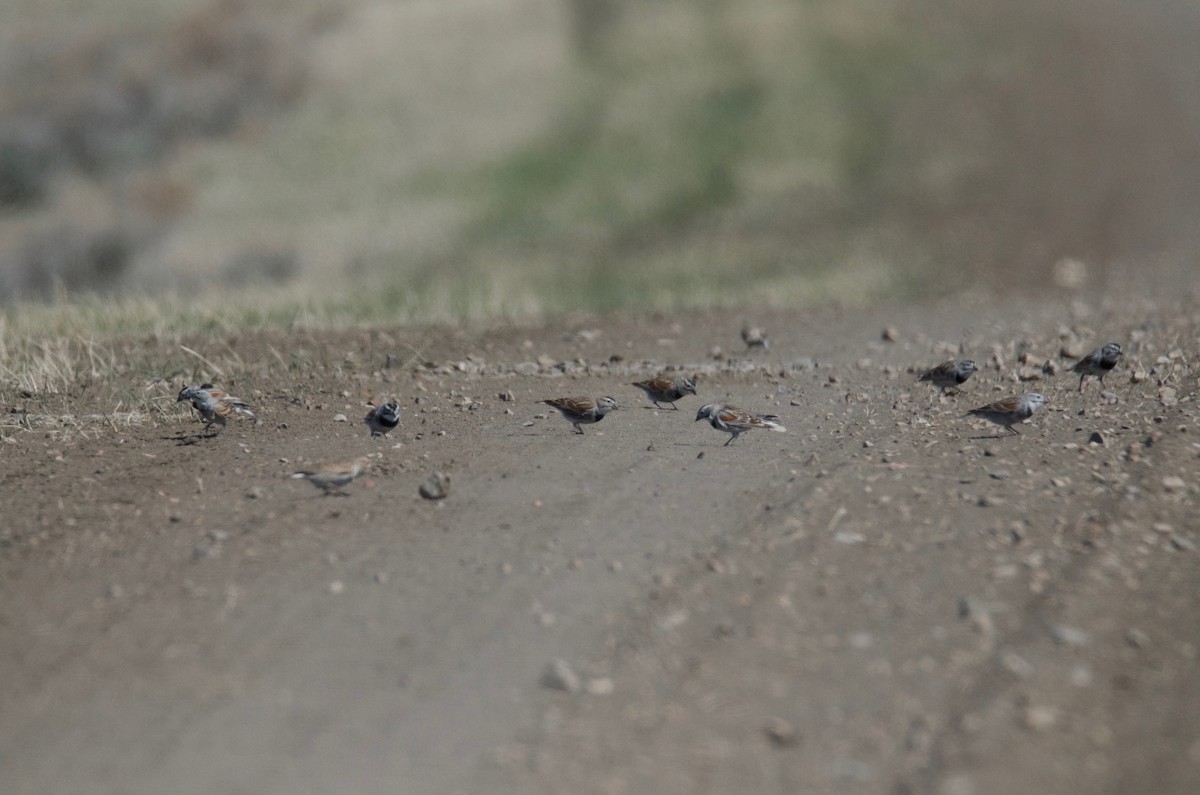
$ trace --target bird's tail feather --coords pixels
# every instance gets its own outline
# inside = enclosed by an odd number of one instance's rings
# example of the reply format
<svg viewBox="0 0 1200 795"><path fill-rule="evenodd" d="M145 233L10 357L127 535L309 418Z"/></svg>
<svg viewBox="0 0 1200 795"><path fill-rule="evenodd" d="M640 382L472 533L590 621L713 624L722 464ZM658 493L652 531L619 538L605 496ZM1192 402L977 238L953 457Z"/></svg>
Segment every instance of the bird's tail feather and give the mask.
<svg viewBox="0 0 1200 795"><path fill-rule="evenodd" d="M756 418L755 424L763 429L778 432L786 432L786 428L779 420L779 418L773 415L764 415Z"/></svg>

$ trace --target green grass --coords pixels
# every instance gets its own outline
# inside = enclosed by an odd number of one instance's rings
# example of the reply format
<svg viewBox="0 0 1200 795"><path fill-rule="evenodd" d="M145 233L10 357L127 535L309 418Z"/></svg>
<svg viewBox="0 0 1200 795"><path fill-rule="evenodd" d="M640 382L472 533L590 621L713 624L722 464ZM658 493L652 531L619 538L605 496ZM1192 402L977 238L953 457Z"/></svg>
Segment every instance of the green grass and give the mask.
<svg viewBox="0 0 1200 795"><path fill-rule="evenodd" d="M922 55L906 48L903 36L874 19L862 29L848 28L845 14L821 5L789 6L764 0L740 5L668 3L624 6L623 25L606 39L608 45L567 74L564 106L547 132L492 163L423 185L441 199L461 203L464 196L478 197L458 240L431 270L397 255L380 270L418 294L434 284L425 277L432 271L444 283L433 289L435 310L534 317L577 310L651 309L672 310L735 305L797 305L826 300L858 302L919 292L929 286L928 258L918 245L862 214L861 189L874 179L889 132L884 97L919 75ZM863 3L864 10L887 4Z"/></svg>

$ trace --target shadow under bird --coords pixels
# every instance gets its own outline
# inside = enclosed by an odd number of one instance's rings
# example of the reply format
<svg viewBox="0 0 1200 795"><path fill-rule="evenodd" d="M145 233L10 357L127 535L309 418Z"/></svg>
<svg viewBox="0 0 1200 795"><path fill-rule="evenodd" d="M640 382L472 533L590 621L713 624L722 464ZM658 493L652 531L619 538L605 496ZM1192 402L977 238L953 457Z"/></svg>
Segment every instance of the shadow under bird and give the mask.
<svg viewBox="0 0 1200 795"><path fill-rule="evenodd" d="M1046 404L1046 400L1040 393L1033 392L1018 396L1013 396L969 411L962 416L975 416L1001 426L1007 429L1011 435L1021 435L1014 426L1030 418Z"/></svg>
<svg viewBox="0 0 1200 795"><path fill-rule="evenodd" d="M718 404L707 404L698 411L695 421L707 419L713 428L731 434L730 439L722 446L727 446L742 433L752 429L760 429L786 433L786 429L781 423L776 415L764 414L753 414L737 407Z"/></svg>
<svg viewBox="0 0 1200 795"><path fill-rule="evenodd" d="M630 384L643 390L651 401L660 409L662 402L670 403L673 409L678 410L674 402L689 394L696 395L694 379L681 375L673 378L661 374L647 380Z"/></svg>
<svg viewBox="0 0 1200 795"><path fill-rule="evenodd" d="M193 409L197 411L206 424L204 430L207 431L215 425L221 426L214 435L219 435L225 428L229 417L240 415L255 417L252 407L244 401L217 388L212 383L206 383L199 386L185 386L178 394L176 402L189 401Z"/></svg>
<svg viewBox="0 0 1200 795"><path fill-rule="evenodd" d="M1109 372L1114 369L1123 353L1121 346L1116 343L1109 343L1085 356L1073 365L1072 371L1080 374L1078 391L1082 392L1084 380L1089 375L1096 376L1103 387L1103 377Z"/></svg>
<svg viewBox="0 0 1200 795"><path fill-rule="evenodd" d="M618 408L617 401L608 395L597 399L583 396L542 400L538 401L558 410L563 417L574 426L577 433L584 434L581 424L593 424L602 420L609 412Z"/></svg>
<svg viewBox="0 0 1200 795"><path fill-rule="evenodd" d="M394 402L388 402L374 408L364 417L363 422L369 427L372 437L385 435L399 425L401 413L398 404Z"/></svg>
<svg viewBox="0 0 1200 795"><path fill-rule="evenodd" d="M348 496L347 492L340 489L367 472L371 461L366 457L360 457L351 461L331 464L322 464L313 469L297 471L289 477L298 479L302 478L306 479L317 487L322 489L325 495L336 494L342 496Z"/></svg>
<svg viewBox="0 0 1200 795"><path fill-rule="evenodd" d="M935 386L945 391L950 390L958 391L958 387L965 383L978 368L973 360L961 359L947 361L934 367L921 372L918 378L918 382L930 382Z"/></svg>

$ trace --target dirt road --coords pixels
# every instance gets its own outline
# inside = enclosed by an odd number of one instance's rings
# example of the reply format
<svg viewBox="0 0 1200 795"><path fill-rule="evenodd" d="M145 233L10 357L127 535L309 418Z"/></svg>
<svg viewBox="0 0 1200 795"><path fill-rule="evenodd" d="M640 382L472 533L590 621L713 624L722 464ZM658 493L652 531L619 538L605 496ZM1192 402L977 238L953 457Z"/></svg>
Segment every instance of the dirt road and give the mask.
<svg viewBox="0 0 1200 795"><path fill-rule="evenodd" d="M957 301L939 305L757 315L773 338L768 351L745 351L738 335L743 315L723 313L648 319L586 317L545 329L399 329L244 337L200 350L226 373L225 385L257 405L262 423L234 423L219 439L194 440L199 424L173 405L180 381L154 382L198 361L178 349L201 340L152 341L161 372L128 372L171 413L137 423L31 416L32 429L6 427L0 450L0 789L5 793L728 793L1193 793L1200 778L1200 694L1196 498L1200 470L1195 363L1200 341L1197 305L1094 307ZM1014 437L960 416L965 409L1035 387L1050 404ZM694 413L712 400L780 414L788 433L749 432L730 445ZM671 364L698 373L699 395L657 411L628 383ZM622 407L581 436L536 400L572 394L614 395ZM372 455L371 472L333 497L287 475L316 461ZM1105 385L1039 369L1114 339L1127 353ZM958 397L940 398L911 374L960 350L982 366ZM396 396L404 411L400 429L372 440L358 421L372 400ZM417 487L436 469L452 476L446 500L422 500ZM557 683L545 670L561 659Z"/></svg>

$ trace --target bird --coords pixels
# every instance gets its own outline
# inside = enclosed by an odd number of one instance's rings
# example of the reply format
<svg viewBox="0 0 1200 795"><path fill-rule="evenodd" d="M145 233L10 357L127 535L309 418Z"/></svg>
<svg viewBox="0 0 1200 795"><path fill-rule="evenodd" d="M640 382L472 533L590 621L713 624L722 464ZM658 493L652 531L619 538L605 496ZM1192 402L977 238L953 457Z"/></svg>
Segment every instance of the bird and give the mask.
<svg viewBox="0 0 1200 795"><path fill-rule="evenodd" d="M968 411L964 416L975 416L1004 427L1013 435L1020 435L1014 426L1028 419L1046 404L1046 400L1040 393L1032 392L1019 396L1012 396Z"/></svg>
<svg viewBox="0 0 1200 795"><path fill-rule="evenodd" d="M786 432L786 428L780 423L778 416L766 414L753 414L737 407L718 404L707 404L698 411L695 421L708 419L713 428L732 434L724 446L727 446L742 433L752 428L756 428L778 432Z"/></svg>
<svg viewBox="0 0 1200 795"><path fill-rule="evenodd" d="M945 392L951 389L957 392L960 385L966 382L977 369L976 362L966 359L947 361L932 368L922 371L917 380L921 382L928 381Z"/></svg>
<svg viewBox="0 0 1200 795"><path fill-rule="evenodd" d="M609 412L618 408L617 402L614 398L607 396L596 399L581 396L550 399L538 401L558 410L565 419L571 423L579 434L585 434L580 425L596 423L603 419Z"/></svg>
<svg viewBox="0 0 1200 795"><path fill-rule="evenodd" d="M219 435L224 429L229 417L239 415L255 417L252 407L244 401L217 388L212 383L205 383L199 386L185 386L177 395L177 402L190 401L191 405L200 415L205 422L205 431L218 424L221 428L213 435Z"/></svg>
<svg viewBox="0 0 1200 795"><path fill-rule="evenodd" d="M385 435L400 424L400 408L396 402L388 402L374 408L364 417L363 422L369 427L372 437Z"/></svg>
<svg viewBox="0 0 1200 795"><path fill-rule="evenodd" d="M769 348L770 341L769 337L764 329L757 327L750 326L748 323L744 323L741 332L741 336L748 349L757 348L761 348L765 350Z"/></svg>
<svg viewBox="0 0 1200 795"><path fill-rule="evenodd" d="M323 490L325 495L335 494L343 496L349 495L340 489L362 475L369 469L370 459L364 456L345 462L329 464L322 464L314 469L297 471L289 477L297 479L304 478Z"/></svg>
<svg viewBox="0 0 1200 795"><path fill-rule="evenodd" d="M1108 343L1087 355L1074 364L1072 371L1080 374L1080 379L1078 391L1082 392L1084 380L1088 375L1096 376L1102 386L1104 376L1115 367L1119 358L1123 353L1121 346L1117 343Z"/></svg>
<svg viewBox="0 0 1200 795"><path fill-rule="evenodd" d="M660 402L667 402L671 404L673 409L678 410L674 402L689 394L696 395L694 379L681 375L672 378L664 374L660 374L648 380L632 383L631 385L642 389L650 400L661 409Z"/></svg>

